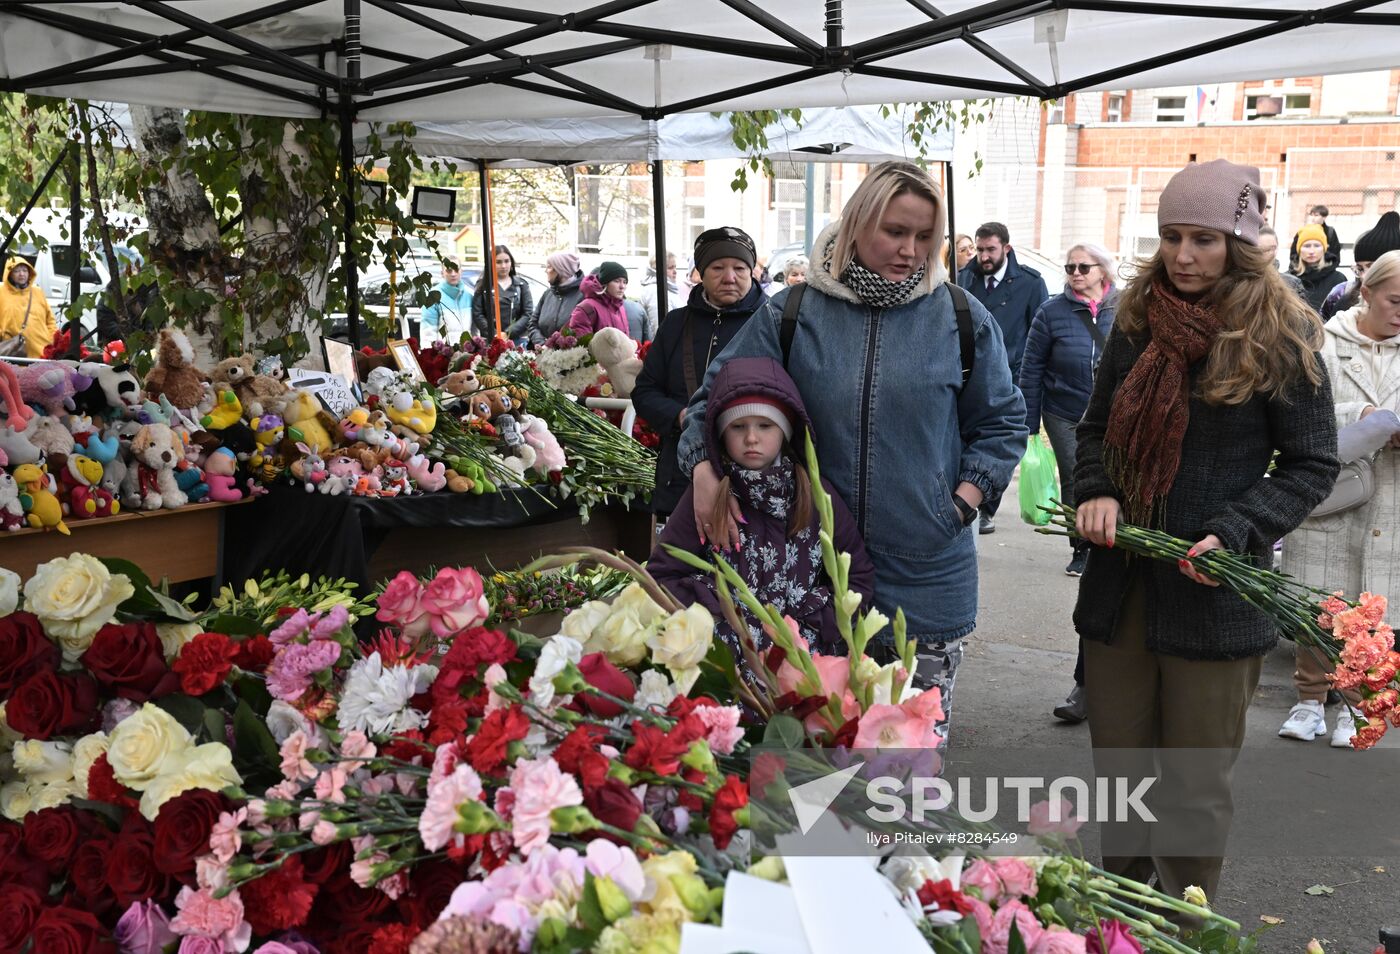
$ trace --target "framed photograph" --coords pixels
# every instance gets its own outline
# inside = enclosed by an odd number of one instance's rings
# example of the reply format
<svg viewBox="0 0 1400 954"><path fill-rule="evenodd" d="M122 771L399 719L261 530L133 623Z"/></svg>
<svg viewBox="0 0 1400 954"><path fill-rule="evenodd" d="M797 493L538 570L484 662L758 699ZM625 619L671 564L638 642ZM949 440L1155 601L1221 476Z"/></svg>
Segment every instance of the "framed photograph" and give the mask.
<svg viewBox="0 0 1400 954"><path fill-rule="evenodd" d="M361 395L362 391L358 376L354 349L349 343L341 340L323 337L321 341L323 355L328 371L341 377L358 399Z"/></svg>
<svg viewBox="0 0 1400 954"><path fill-rule="evenodd" d="M402 340L390 340L388 344L388 350L400 370L408 373L420 382L426 382L426 377L418 362L414 348L409 342Z"/></svg>

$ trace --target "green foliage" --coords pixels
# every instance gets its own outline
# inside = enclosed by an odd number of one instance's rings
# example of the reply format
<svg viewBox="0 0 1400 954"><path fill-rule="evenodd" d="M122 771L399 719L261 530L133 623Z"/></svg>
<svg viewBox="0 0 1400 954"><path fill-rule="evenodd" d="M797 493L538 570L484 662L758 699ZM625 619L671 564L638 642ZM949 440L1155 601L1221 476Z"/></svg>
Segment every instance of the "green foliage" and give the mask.
<svg viewBox="0 0 1400 954"><path fill-rule="evenodd" d="M712 115L727 117L731 127L731 137L736 146L743 151L744 160L738 168L731 183L732 191L744 191L748 184L748 173L762 171L771 177L773 173L773 166L765 154L769 148L769 141L766 131L769 126L784 121L792 122L795 129L800 129L803 122L801 109L783 109L776 110L739 111Z"/></svg>
<svg viewBox="0 0 1400 954"><path fill-rule="evenodd" d="M993 116L996 103L993 99L954 101L931 101L881 106L881 115L887 118L899 112L905 119L907 138L917 151L917 160L922 166L928 163L928 149L939 132L945 129L956 129L966 133L974 126L988 122ZM967 177L972 178L981 171L983 164L980 154L974 152L974 164Z"/></svg>

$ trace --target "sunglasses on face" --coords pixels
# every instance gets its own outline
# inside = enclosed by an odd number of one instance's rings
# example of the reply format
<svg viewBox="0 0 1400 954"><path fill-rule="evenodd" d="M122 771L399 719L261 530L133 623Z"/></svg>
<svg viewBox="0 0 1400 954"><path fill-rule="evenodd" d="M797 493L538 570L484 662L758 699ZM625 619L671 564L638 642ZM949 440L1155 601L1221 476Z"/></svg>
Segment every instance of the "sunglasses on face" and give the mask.
<svg viewBox="0 0 1400 954"><path fill-rule="evenodd" d="M1068 263L1063 267L1067 276L1072 276L1076 270L1082 275L1088 275L1095 265L1090 263Z"/></svg>

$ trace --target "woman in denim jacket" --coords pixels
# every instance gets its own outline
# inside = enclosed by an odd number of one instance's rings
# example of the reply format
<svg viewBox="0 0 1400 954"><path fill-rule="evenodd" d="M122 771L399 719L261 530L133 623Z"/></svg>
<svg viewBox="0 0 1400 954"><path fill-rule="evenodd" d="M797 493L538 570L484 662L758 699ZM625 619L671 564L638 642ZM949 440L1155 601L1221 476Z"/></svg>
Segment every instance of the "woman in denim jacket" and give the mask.
<svg viewBox="0 0 1400 954"><path fill-rule="evenodd" d="M851 197L843 217L818 235L786 367L808 408L821 472L850 506L875 568L875 605L890 617L901 607L919 649L917 684L942 688L945 731L962 639L975 628L978 588L974 535L966 529L985 495L1004 489L1026 446L1025 405L1012 380L998 327L980 303L969 301L974 345L972 373L964 383L958 325L941 255L946 223L942 192L923 169L896 160L876 167ZM712 468L694 466L706 457L704 413L711 383L720 366L736 357L763 356L784 360L779 326L790 289L784 289L753 317L711 365L688 410L679 449L681 468L693 478L700 539L726 547L739 543L733 524L711 526L718 481Z"/></svg>

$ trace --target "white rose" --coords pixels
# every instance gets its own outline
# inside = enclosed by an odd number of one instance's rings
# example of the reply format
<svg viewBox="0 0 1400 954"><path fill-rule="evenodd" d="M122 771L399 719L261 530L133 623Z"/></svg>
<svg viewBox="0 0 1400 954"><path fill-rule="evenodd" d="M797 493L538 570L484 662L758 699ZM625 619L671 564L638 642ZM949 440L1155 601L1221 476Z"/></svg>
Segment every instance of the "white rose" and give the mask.
<svg viewBox="0 0 1400 954"><path fill-rule="evenodd" d="M0 616L7 616L13 613L18 607L21 581L19 575L8 569L0 568Z"/></svg>
<svg viewBox="0 0 1400 954"><path fill-rule="evenodd" d="M50 783L39 786L33 792L32 811L41 811L45 809L59 807L67 803L71 797L77 794L77 790L72 780Z"/></svg>
<svg viewBox="0 0 1400 954"><path fill-rule="evenodd" d="M109 738L106 732L96 732L81 738L73 745L73 782L78 791L79 797L88 798L88 781L91 768L97 759L108 751Z"/></svg>
<svg viewBox="0 0 1400 954"><path fill-rule="evenodd" d="M29 785L22 781L15 781L0 786L0 812L4 817L14 821L19 821L33 809L34 792Z"/></svg>
<svg viewBox="0 0 1400 954"><path fill-rule="evenodd" d="M56 558L37 567L34 575L24 586L25 608L39 618L47 634L59 644L67 661L75 662L89 646L96 631L112 619L119 604L134 595L134 587L125 575L112 573L97 559L89 555L76 553L66 558Z"/></svg>
<svg viewBox="0 0 1400 954"><path fill-rule="evenodd" d="M161 643L163 654L167 661L173 661L178 655L181 648L204 630L197 624L188 622L182 623L167 623L157 623L155 627Z"/></svg>
<svg viewBox="0 0 1400 954"><path fill-rule="evenodd" d="M265 720L269 731L280 746L289 737L296 731L302 731L313 744L318 744L319 732L303 714L287 703L281 700L274 700L270 706Z"/></svg>
<svg viewBox="0 0 1400 954"><path fill-rule="evenodd" d="M162 804L187 790L196 789L219 791L227 787L241 785L242 780L233 765L230 751L224 744L212 742L183 750L171 771L163 773L151 782L145 790L140 801L140 811L146 819L154 821Z"/></svg>
<svg viewBox="0 0 1400 954"><path fill-rule="evenodd" d="M165 711L150 703L145 703L140 710L117 725L111 732L108 749L108 758L116 778L121 783L137 790L144 790L157 776L177 769L184 764L186 750L191 747L191 737L181 724Z"/></svg>
<svg viewBox="0 0 1400 954"><path fill-rule="evenodd" d="M567 615L561 625L560 634L574 639L582 643L587 642L595 629L605 621L611 613L611 607L603 601L594 600L584 604Z"/></svg>
<svg viewBox="0 0 1400 954"><path fill-rule="evenodd" d="M643 626L650 626L661 621L667 614L650 596L640 584L634 582L625 588L613 603L613 611L632 611Z"/></svg>
<svg viewBox="0 0 1400 954"><path fill-rule="evenodd" d="M67 743L52 741L26 740L13 744L14 768L31 783L63 782L73 778L73 763L72 746Z"/></svg>
<svg viewBox="0 0 1400 954"><path fill-rule="evenodd" d="M699 675L698 665L706 656L712 643L714 625L713 618L704 606L697 604L673 614L665 620L659 631L649 638L653 662L668 669L681 692L687 693Z"/></svg>
<svg viewBox="0 0 1400 954"><path fill-rule="evenodd" d="M547 640L541 650L534 673L529 680L532 703L542 708L550 706L554 699L555 691L553 683L554 678L565 670L569 663L577 664L583 654L582 644L576 639L567 636L559 635Z"/></svg>
<svg viewBox="0 0 1400 954"><path fill-rule="evenodd" d="M627 608L620 609L615 606L610 616L594 631L592 636L584 645L585 654L603 652L611 663L624 667L634 667L646 658L647 641L654 631L654 626L644 622L633 609Z"/></svg>

